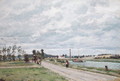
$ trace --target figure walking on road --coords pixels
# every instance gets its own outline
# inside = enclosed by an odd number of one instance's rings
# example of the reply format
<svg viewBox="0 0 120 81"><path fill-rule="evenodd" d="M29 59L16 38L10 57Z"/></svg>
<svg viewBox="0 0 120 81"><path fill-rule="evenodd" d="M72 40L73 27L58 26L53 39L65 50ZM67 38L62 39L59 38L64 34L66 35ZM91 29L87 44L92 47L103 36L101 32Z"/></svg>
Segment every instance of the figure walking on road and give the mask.
<svg viewBox="0 0 120 81"><path fill-rule="evenodd" d="M66 60L66 68L70 67L69 66L69 62L70 61Z"/></svg>

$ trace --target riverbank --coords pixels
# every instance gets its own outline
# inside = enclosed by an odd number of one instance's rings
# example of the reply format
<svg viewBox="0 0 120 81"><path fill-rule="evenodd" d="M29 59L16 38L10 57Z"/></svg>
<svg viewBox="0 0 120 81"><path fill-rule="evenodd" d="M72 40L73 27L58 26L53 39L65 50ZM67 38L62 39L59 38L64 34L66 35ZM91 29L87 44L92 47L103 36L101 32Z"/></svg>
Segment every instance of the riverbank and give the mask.
<svg viewBox="0 0 120 81"><path fill-rule="evenodd" d="M109 62L120 63L120 59L87 59L87 61L91 61L102 62Z"/></svg>
<svg viewBox="0 0 120 81"><path fill-rule="evenodd" d="M89 67L82 66L74 65L70 65L70 68L74 68L75 69L87 71L99 73L104 74L115 76L120 77L120 70L111 70L111 69L107 71L106 72L105 68L101 68ZM49 62L57 65L64 66L65 68L65 59L48 59L50 60L46 60Z"/></svg>

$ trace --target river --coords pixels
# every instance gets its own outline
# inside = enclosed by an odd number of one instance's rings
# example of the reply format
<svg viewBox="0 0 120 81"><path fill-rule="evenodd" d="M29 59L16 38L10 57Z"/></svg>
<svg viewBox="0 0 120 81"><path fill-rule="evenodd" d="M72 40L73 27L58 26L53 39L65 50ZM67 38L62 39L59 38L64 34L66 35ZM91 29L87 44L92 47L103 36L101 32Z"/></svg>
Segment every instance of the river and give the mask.
<svg viewBox="0 0 120 81"><path fill-rule="evenodd" d="M105 66L108 66L109 69L118 70L120 70L120 63L106 62L98 62L92 61L78 62L74 62L70 61L70 64L73 64L81 66L92 67L101 68L105 68Z"/></svg>

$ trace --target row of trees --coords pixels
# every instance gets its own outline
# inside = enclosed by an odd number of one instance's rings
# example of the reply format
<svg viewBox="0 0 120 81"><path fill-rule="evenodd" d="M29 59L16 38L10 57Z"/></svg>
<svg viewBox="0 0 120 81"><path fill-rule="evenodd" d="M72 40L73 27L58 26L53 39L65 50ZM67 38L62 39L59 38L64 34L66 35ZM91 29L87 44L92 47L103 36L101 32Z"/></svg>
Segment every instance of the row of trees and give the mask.
<svg viewBox="0 0 120 81"><path fill-rule="evenodd" d="M15 57L16 53L18 56L18 58L20 61L22 56L25 52L26 51L22 50L21 46L12 45L14 46L3 47L0 51L0 61L15 61L16 59L16 55Z"/></svg>
<svg viewBox="0 0 120 81"><path fill-rule="evenodd" d="M25 62L29 62L30 58L32 61L33 62L39 64L41 64L41 62L44 58L44 51L45 50L41 49L41 52L37 50L33 50L32 53L34 54L31 55L25 54L24 57Z"/></svg>
<svg viewBox="0 0 120 81"><path fill-rule="evenodd" d="M44 58L45 54L44 56L44 51L42 48L39 52L39 50L33 50L32 52L33 54L32 55L26 54L25 53L24 49L23 51L21 47L22 46L18 46L14 45L14 46L5 47L0 50L0 61L15 61L16 60L16 56L19 60L19 61L24 60L25 62L29 62L31 59L33 63L34 62L38 64L41 64L41 62ZM17 57L16 55L17 53Z"/></svg>

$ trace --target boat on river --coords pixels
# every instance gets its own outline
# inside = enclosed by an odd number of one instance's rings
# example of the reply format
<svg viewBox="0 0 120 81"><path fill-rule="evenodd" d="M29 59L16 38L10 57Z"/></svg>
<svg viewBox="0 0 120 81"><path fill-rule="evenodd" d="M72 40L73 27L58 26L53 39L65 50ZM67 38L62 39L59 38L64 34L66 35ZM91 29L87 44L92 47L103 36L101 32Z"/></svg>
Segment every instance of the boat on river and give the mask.
<svg viewBox="0 0 120 81"><path fill-rule="evenodd" d="M83 60L79 59L74 59L71 61L76 62L85 62Z"/></svg>

